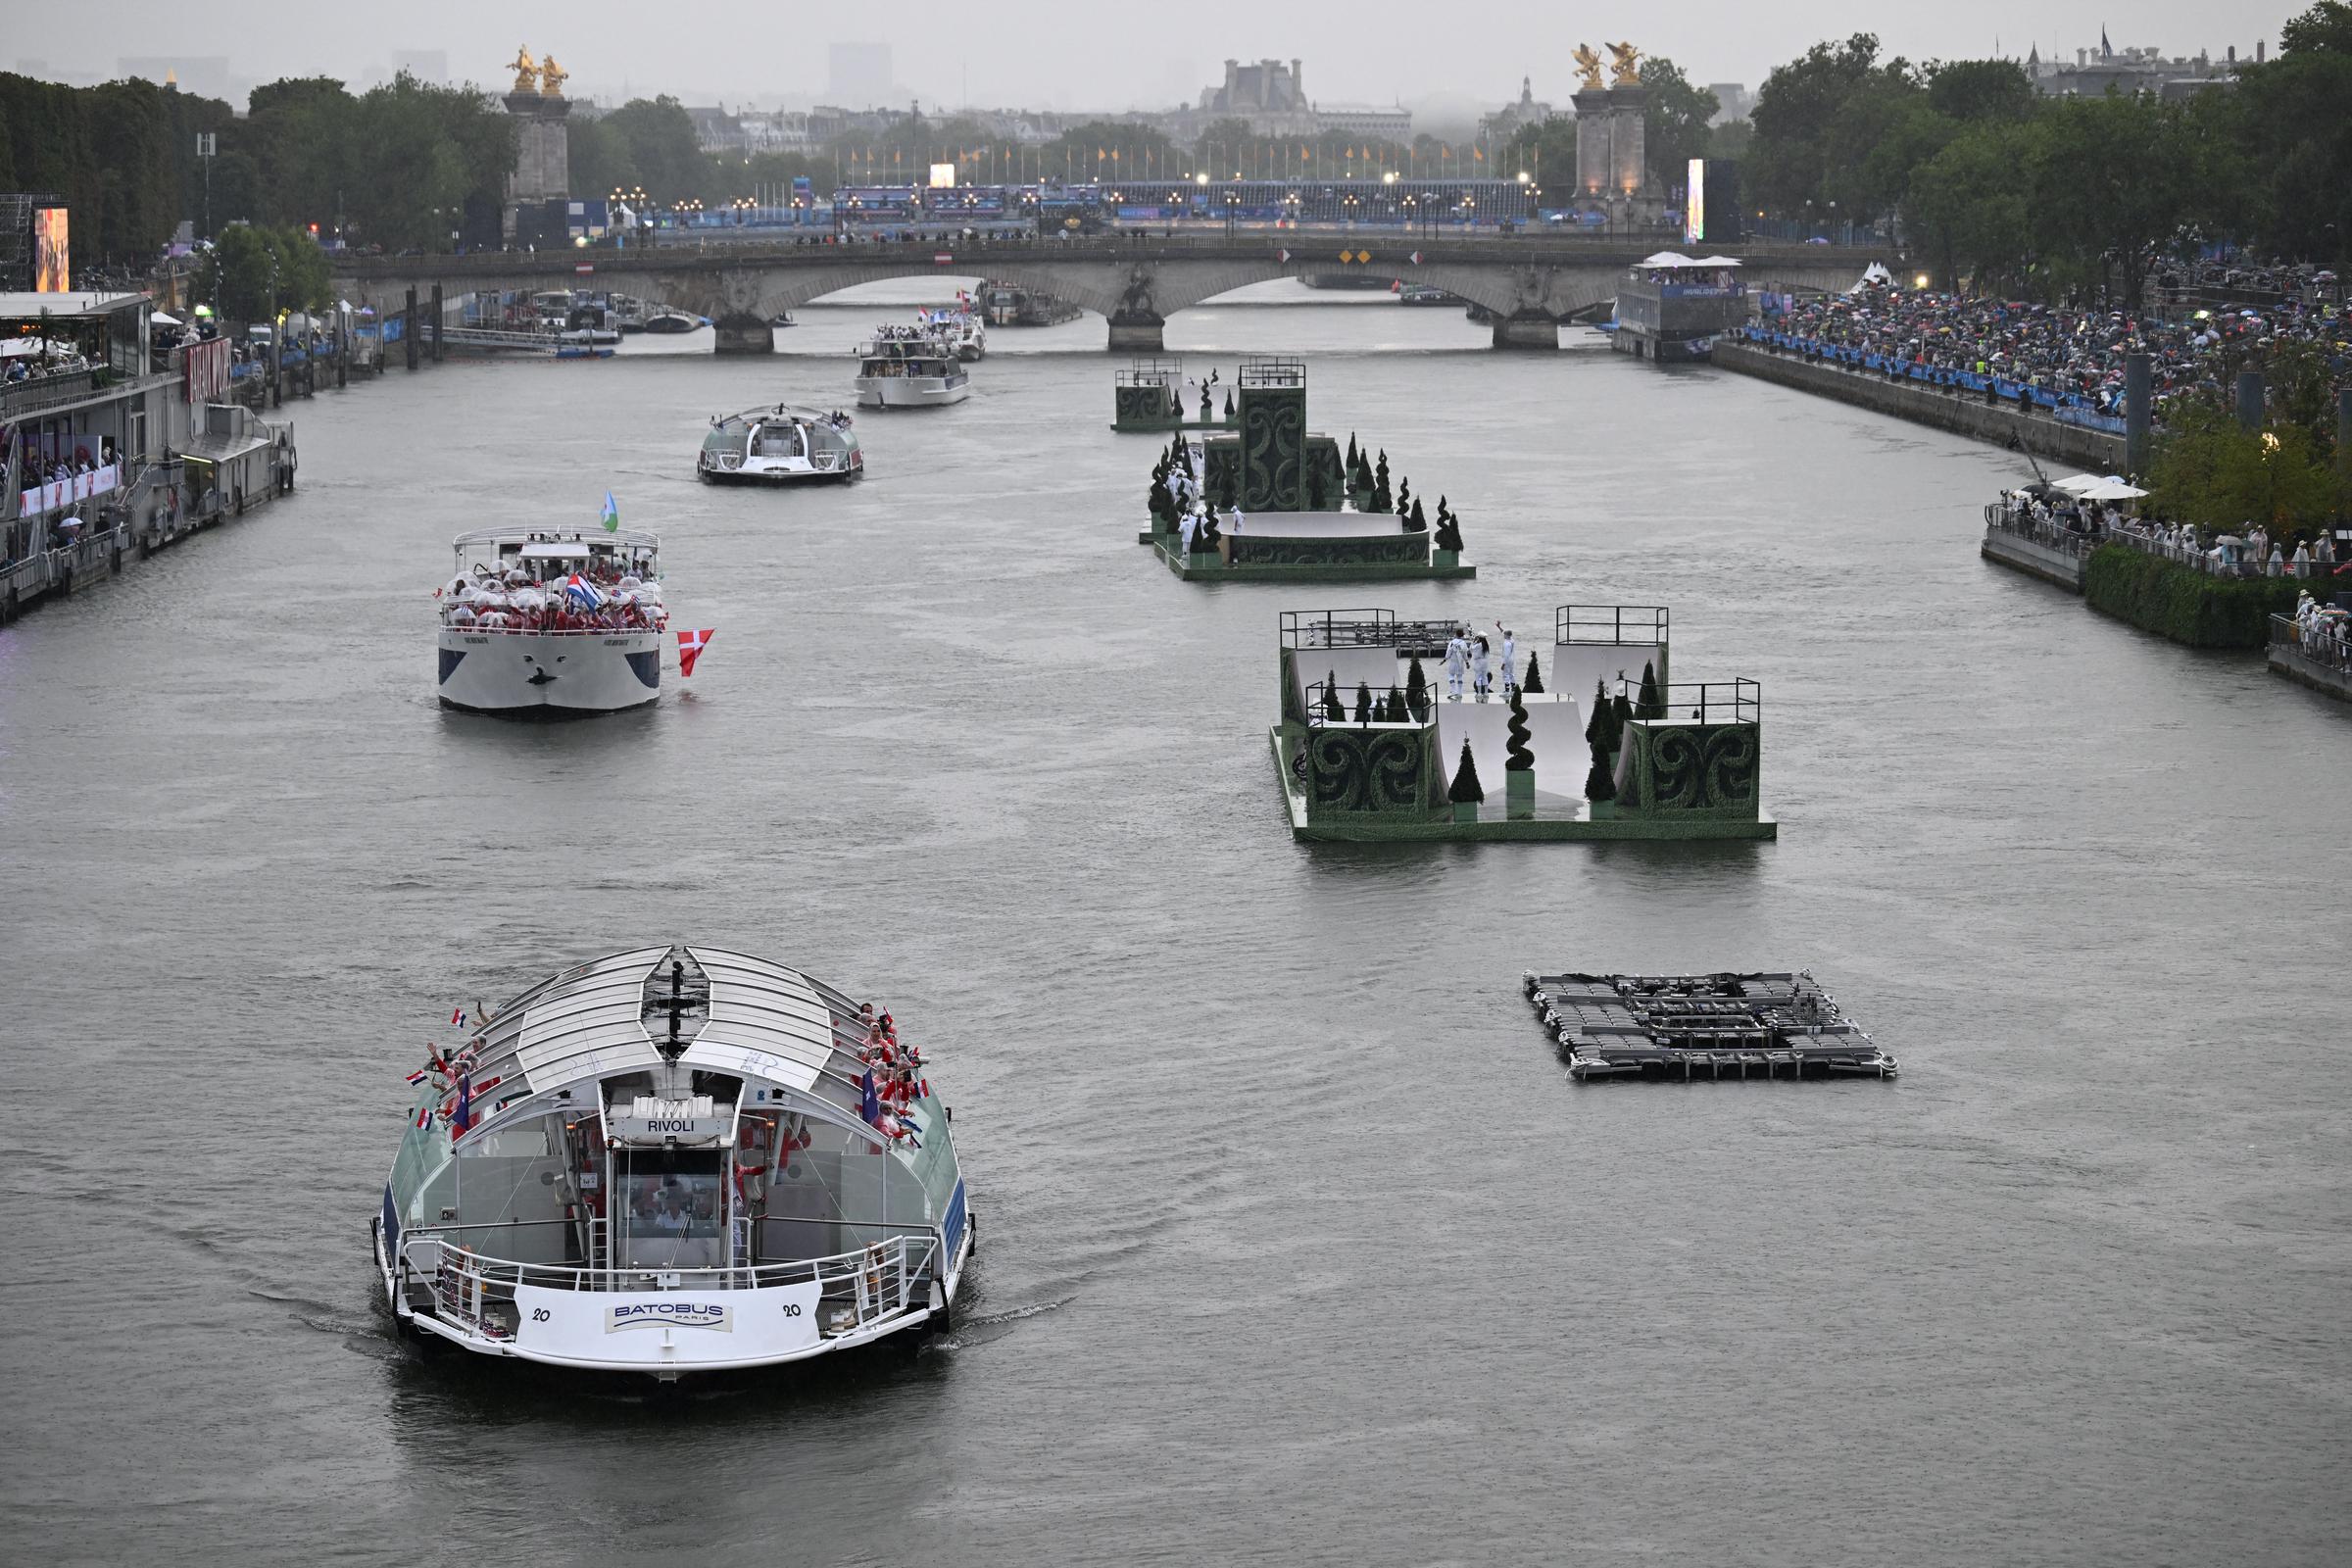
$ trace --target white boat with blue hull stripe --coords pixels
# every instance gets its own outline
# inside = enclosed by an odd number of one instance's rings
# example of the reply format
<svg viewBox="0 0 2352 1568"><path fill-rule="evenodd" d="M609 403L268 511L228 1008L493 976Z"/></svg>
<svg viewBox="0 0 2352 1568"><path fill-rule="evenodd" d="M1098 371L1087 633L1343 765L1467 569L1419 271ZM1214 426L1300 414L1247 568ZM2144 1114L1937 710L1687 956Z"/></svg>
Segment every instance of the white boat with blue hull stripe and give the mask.
<svg viewBox="0 0 2352 1568"><path fill-rule="evenodd" d="M373 1230L375 1259L392 1311L403 1326L481 1354L662 1379L796 1361L948 1323L975 1242L946 1108L934 1092L919 1049L901 1043L891 1019L794 970L743 954L684 945L633 949L564 970L471 1024L465 1044L428 1059Z"/></svg>

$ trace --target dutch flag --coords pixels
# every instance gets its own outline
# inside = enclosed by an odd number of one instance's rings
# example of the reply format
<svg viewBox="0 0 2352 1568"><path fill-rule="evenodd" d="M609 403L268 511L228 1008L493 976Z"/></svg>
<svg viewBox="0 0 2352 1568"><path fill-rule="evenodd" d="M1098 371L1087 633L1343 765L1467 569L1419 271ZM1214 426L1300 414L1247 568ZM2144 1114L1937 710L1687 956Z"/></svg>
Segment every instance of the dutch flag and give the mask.
<svg viewBox="0 0 2352 1568"><path fill-rule="evenodd" d="M581 610L595 610L604 604L605 596L591 583L574 572L566 580L564 591L567 600Z"/></svg>
<svg viewBox="0 0 2352 1568"><path fill-rule="evenodd" d="M433 1113L433 1107L428 1104L419 1108L414 1119L414 1126L418 1129L423 1129L429 1127Z"/></svg>
<svg viewBox="0 0 2352 1568"><path fill-rule="evenodd" d="M454 1026L462 1026L465 1021L465 1013L463 1005L454 1007L450 1022Z"/></svg>
<svg viewBox="0 0 2352 1568"><path fill-rule="evenodd" d="M429 1069L420 1069L407 1075L406 1081L412 1086L419 1085L428 1077Z"/></svg>

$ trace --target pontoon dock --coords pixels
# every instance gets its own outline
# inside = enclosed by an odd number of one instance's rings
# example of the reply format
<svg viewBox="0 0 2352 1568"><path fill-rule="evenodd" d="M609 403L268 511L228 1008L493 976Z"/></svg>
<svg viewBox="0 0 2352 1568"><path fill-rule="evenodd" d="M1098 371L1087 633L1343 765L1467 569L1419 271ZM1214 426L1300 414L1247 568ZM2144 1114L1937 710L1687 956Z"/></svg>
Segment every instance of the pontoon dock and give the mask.
<svg viewBox="0 0 2352 1568"><path fill-rule="evenodd" d="M1894 1078L1899 1064L1842 1014L1836 1000L1808 972L1746 973L1660 976L1527 973L1523 991L1578 1080L1608 1076L1677 1079L1763 1076Z"/></svg>

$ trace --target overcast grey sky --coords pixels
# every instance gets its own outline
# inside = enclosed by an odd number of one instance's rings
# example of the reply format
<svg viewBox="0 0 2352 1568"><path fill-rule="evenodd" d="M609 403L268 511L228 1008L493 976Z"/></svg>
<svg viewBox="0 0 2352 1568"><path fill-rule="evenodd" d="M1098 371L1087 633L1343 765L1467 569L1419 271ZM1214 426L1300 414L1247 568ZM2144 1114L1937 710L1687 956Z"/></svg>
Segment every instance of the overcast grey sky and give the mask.
<svg viewBox="0 0 2352 1568"><path fill-rule="evenodd" d="M1309 96L1327 103L1459 98L1500 103L1531 74L1538 96L1562 100L1573 87L1570 54L1579 41L1622 40L1677 60L1694 80L1758 83L1768 70L1819 39L1871 29L1888 52L1919 59L1990 55L2096 47L2103 24L2116 48L2153 43L2170 55L2277 42L2279 24L2307 2L2179 0L1967 0L1937 7L1818 0L1678 0L1674 5L1564 6L1543 0L1489 0L1468 10L1389 0L1177 0L1172 4L1082 5L1063 0L889 0L853 4L662 5L596 0L538 5L498 0L416 0L361 8L326 0L81 0L44 24L11 27L12 68L42 60L53 74L113 75L118 57L228 55L233 78L248 82L315 73L371 81L399 50L445 50L452 78L500 83L518 44L560 57L581 97L667 91L691 102L808 99L825 94L829 41L883 41L893 46L896 80L925 103L1065 108L1168 107L1220 76L1223 58L1300 57Z"/></svg>

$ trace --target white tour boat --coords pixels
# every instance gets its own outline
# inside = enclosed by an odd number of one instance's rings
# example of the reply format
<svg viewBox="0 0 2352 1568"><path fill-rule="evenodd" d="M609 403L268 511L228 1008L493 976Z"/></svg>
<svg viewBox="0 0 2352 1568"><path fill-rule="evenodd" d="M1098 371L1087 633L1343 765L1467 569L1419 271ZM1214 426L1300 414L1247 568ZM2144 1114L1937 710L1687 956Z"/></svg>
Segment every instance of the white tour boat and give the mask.
<svg viewBox="0 0 2352 1568"><path fill-rule="evenodd" d="M894 408L948 405L963 402L969 397L969 378L954 347L941 337L924 333L910 336L879 335L856 351L861 363L856 381L861 407Z"/></svg>
<svg viewBox="0 0 2352 1568"><path fill-rule="evenodd" d="M790 483L855 480L863 476L862 454L848 416L780 404L712 419L698 456L698 478L709 483Z"/></svg>
<svg viewBox="0 0 2352 1568"><path fill-rule="evenodd" d="M553 714L612 711L658 701L667 613L659 580L659 538L637 530L529 530L512 528L471 531L455 539L456 575L441 587L437 690L443 706L480 712Z"/></svg>
<svg viewBox="0 0 2352 1568"><path fill-rule="evenodd" d="M560 972L472 1023L465 1045L429 1055L372 1232L379 1278L399 1324L482 1354L660 1378L795 1361L947 1323L975 1242L949 1123L917 1050L901 1046L889 1018L792 969L756 957L695 945L618 952Z"/></svg>

